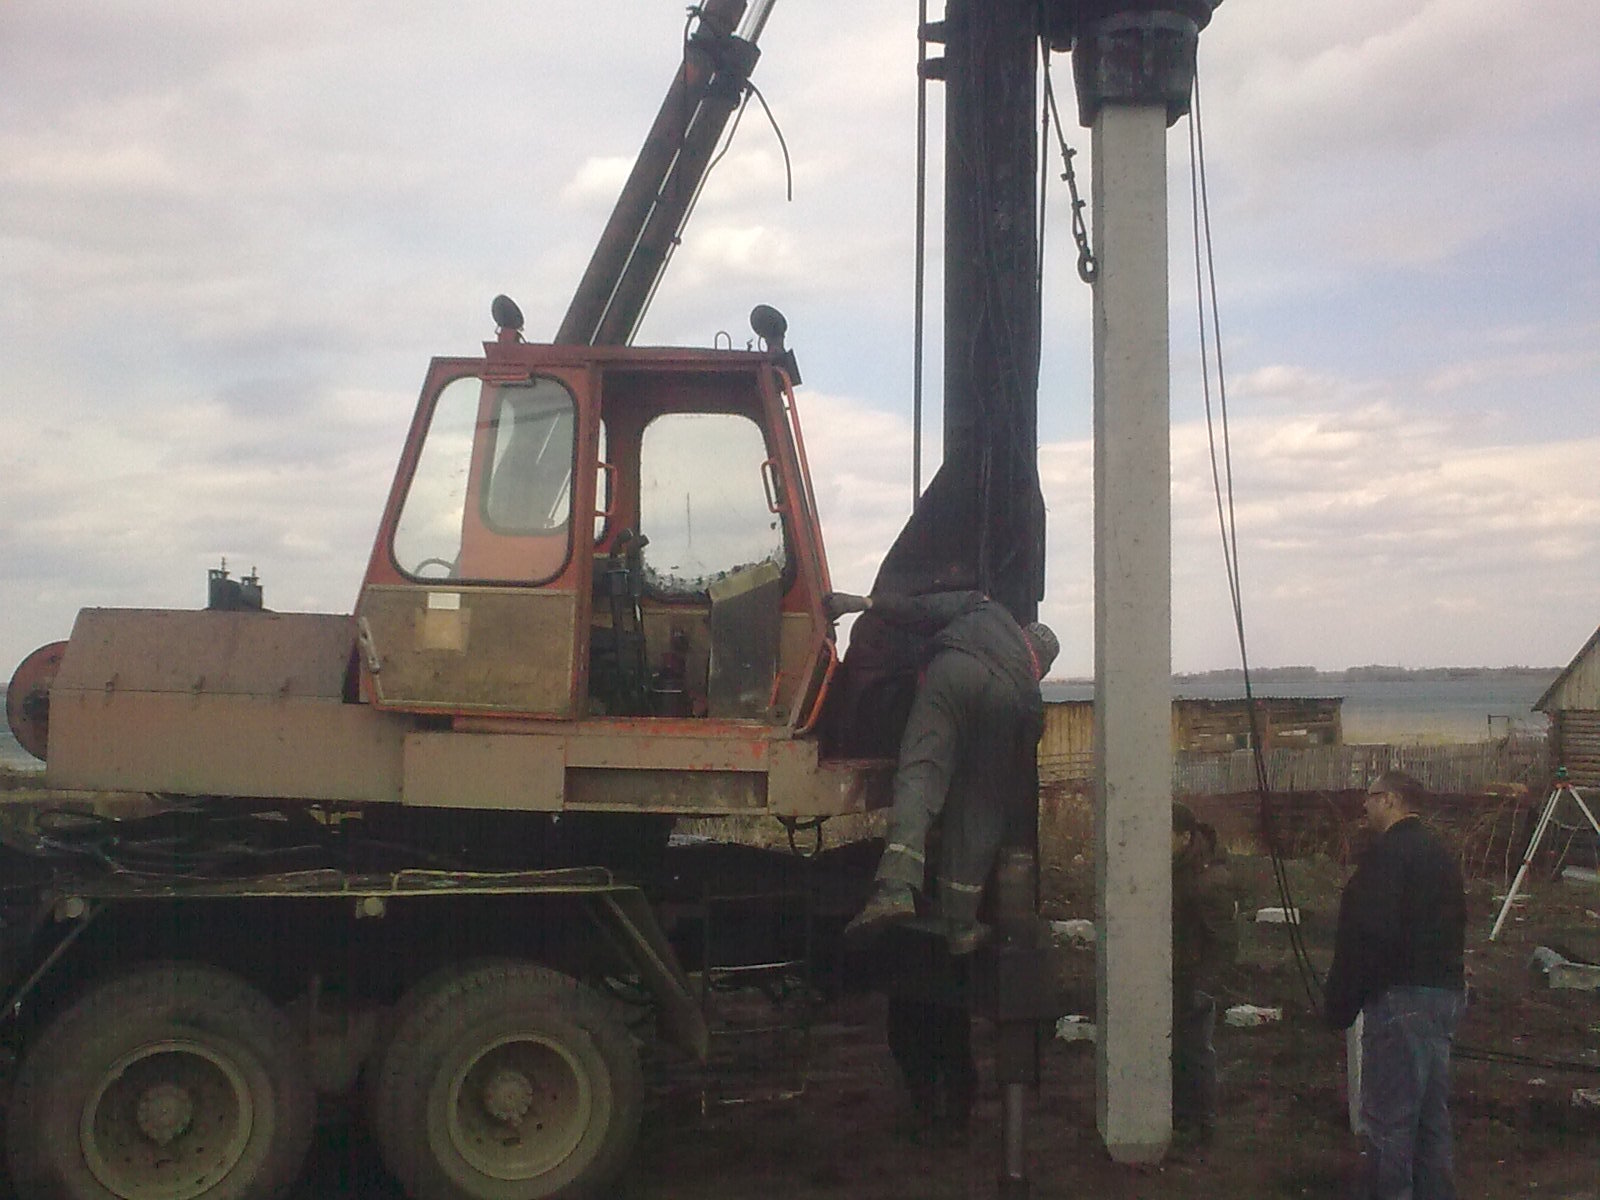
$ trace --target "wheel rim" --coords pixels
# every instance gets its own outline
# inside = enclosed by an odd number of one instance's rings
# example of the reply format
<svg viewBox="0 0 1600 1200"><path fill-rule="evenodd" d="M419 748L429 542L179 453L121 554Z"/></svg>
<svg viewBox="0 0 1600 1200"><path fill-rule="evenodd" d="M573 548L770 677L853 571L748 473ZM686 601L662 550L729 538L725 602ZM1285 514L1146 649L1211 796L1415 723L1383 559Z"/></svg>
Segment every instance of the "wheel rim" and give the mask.
<svg viewBox="0 0 1600 1200"><path fill-rule="evenodd" d="M474 1170L490 1178L507 1181L532 1179L551 1170L568 1158L583 1139L597 1105L589 1072L567 1048L552 1040L526 1033L499 1038L466 1060L454 1074L446 1096L445 1129L451 1148Z"/></svg>
<svg viewBox="0 0 1600 1200"><path fill-rule="evenodd" d="M240 1161L249 1145L255 1117L250 1088L239 1067L210 1047L192 1040L165 1040L130 1051L104 1072L83 1108L79 1128L80 1145L87 1168L105 1189L123 1200L194 1200L226 1176Z"/></svg>

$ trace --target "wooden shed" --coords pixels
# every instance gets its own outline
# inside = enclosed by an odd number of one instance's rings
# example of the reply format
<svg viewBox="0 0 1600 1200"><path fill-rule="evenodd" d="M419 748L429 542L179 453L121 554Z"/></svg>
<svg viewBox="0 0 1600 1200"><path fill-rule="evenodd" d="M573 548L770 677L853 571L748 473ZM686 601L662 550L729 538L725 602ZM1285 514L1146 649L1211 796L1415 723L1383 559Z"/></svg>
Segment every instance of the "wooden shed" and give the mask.
<svg viewBox="0 0 1600 1200"><path fill-rule="evenodd" d="M1341 698L1257 697L1258 724L1265 749L1342 745ZM1093 703L1087 700L1050 701L1045 704L1045 725L1038 754L1042 779L1087 779L1093 774ZM1173 751L1233 751L1250 747L1250 719L1244 700L1174 699L1172 709Z"/></svg>
<svg viewBox="0 0 1600 1200"><path fill-rule="evenodd" d="M1552 763L1566 767L1570 781L1576 786L1588 788L1600 787L1600 627L1534 705L1534 710L1546 713L1550 722L1550 757Z"/></svg>
<svg viewBox="0 0 1600 1200"><path fill-rule="evenodd" d="M1342 744L1342 697L1256 697L1256 727L1265 750ZM1248 706L1243 699L1215 700L1181 698L1174 701L1174 750L1221 751L1248 749L1251 745L1251 722Z"/></svg>

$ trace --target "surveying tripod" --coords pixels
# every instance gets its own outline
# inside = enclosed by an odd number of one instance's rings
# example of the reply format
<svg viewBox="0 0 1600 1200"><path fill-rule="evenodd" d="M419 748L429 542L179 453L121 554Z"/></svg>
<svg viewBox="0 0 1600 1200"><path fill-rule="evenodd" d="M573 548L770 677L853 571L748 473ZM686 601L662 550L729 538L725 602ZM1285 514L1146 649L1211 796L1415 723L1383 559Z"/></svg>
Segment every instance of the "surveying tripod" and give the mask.
<svg viewBox="0 0 1600 1200"><path fill-rule="evenodd" d="M1570 797L1577 805L1600 839L1600 823L1577 789L1568 781L1565 767L1557 769L1555 785L1546 801L1518 871L1509 889L1489 936L1489 941L1495 941L1553 818L1559 803L1563 797Z"/></svg>

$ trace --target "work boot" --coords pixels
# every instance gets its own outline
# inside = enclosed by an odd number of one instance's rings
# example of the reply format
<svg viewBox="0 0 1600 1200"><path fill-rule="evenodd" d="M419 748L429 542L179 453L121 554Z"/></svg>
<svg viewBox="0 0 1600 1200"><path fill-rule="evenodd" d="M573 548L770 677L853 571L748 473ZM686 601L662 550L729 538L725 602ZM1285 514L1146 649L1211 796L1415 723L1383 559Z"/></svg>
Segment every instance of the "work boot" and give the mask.
<svg viewBox="0 0 1600 1200"><path fill-rule="evenodd" d="M844 931L844 938L854 941L863 941L880 933L889 925L907 920L915 916L915 903L912 890L909 885L879 880L874 891L860 912L849 922Z"/></svg>

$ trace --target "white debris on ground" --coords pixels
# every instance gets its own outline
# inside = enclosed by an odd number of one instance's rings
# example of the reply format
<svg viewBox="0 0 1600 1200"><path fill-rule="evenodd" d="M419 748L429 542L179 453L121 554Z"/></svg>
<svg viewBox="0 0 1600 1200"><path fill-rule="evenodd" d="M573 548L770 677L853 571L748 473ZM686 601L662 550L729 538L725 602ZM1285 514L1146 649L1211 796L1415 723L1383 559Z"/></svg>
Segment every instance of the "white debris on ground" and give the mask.
<svg viewBox="0 0 1600 1200"><path fill-rule="evenodd" d="M1257 1027L1281 1021L1284 1011L1279 1007L1264 1007L1245 1004L1231 1007L1225 1012L1224 1019L1227 1025L1243 1028ZM1056 1023L1055 1038L1065 1042L1094 1042L1097 1037L1097 1025L1085 1015L1071 1014L1060 1018Z"/></svg>
<svg viewBox="0 0 1600 1200"><path fill-rule="evenodd" d="M1591 1088L1587 1089L1575 1089L1571 1095L1571 1102L1573 1106L1581 1108L1600 1108L1600 1088Z"/></svg>
<svg viewBox="0 0 1600 1200"><path fill-rule="evenodd" d="M1549 988L1588 991L1600 991L1600 966L1570 960L1549 947L1539 946L1533 951L1529 965L1529 970Z"/></svg>
<svg viewBox="0 0 1600 1200"><path fill-rule="evenodd" d="M1094 1042L1097 1038L1097 1026L1085 1016L1073 1014L1061 1017L1056 1024L1056 1039L1068 1042Z"/></svg>
<svg viewBox="0 0 1600 1200"><path fill-rule="evenodd" d="M1080 948L1092 947L1096 944L1097 934L1095 923L1087 919L1050 920L1051 934L1056 943L1064 946L1069 945Z"/></svg>
<svg viewBox="0 0 1600 1200"><path fill-rule="evenodd" d="M1247 1004L1242 1004L1228 1008L1223 1016L1227 1025L1239 1027L1252 1027L1282 1021L1283 1011L1281 1007L1266 1007Z"/></svg>
<svg viewBox="0 0 1600 1200"><path fill-rule="evenodd" d="M1299 908L1265 907L1257 911L1255 918L1256 923L1279 924L1301 924Z"/></svg>

